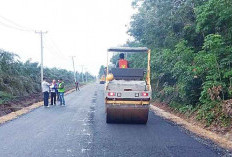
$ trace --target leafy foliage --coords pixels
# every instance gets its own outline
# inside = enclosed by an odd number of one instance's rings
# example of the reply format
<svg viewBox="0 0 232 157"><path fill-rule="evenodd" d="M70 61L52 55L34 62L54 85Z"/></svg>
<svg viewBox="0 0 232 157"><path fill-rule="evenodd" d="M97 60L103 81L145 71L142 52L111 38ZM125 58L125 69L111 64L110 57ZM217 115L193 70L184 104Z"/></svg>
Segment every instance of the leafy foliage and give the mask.
<svg viewBox="0 0 232 157"><path fill-rule="evenodd" d="M18 56L12 53L2 50L0 50L0 104L15 97L22 96L26 96L31 94L40 92L41 91L40 80L40 67L38 63L34 62L32 62L29 60L24 63L18 60ZM74 82L73 73L69 71L63 69L51 68L53 69L48 68L44 68L44 76L48 78L48 81L52 81L53 79L57 80L61 78L62 78L67 85L67 86L74 85ZM94 79L94 77L89 74L88 73L89 79Z"/></svg>
<svg viewBox="0 0 232 157"><path fill-rule="evenodd" d="M232 1L224 0L145 0L134 0L132 5L138 12L132 16L131 25L128 32L135 40L127 43L128 46L145 46L152 49L151 62L151 79L153 87L153 95L155 99L168 102L171 107L175 108L180 112L197 111L198 118L206 121L207 126L215 122L220 123L228 122L229 117L224 115L221 107L224 101L232 98L232 31ZM134 63L132 67L139 67L146 62L144 58L133 55L128 57L130 61Z"/></svg>
<svg viewBox="0 0 232 157"><path fill-rule="evenodd" d="M98 75L99 79L102 75L105 75L105 69L104 65L101 65Z"/></svg>

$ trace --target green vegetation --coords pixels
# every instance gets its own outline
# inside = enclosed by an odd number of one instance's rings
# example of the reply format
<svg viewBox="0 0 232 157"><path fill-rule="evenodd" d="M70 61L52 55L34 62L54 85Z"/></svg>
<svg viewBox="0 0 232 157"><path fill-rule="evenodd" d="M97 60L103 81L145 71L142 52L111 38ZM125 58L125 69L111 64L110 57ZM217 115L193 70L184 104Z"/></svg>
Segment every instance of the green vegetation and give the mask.
<svg viewBox="0 0 232 157"><path fill-rule="evenodd" d="M102 75L105 75L105 66L103 65L101 65L98 75L98 78L101 78Z"/></svg>
<svg viewBox="0 0 232 157"><path fill-rule="evenodd" d="M162 0L134 0L132 6L139 11L131 18L131 26L127 32L135 39L125 44L128 46L145 46L152 49L152 57L151 62L153 93L154 99L166 102L174 109L182 113L197 114L197 119L202 120L209 126L215 124L226 126L230 125L231 116L224 111L224 101L232 98L232 3L228 0ZM130 56L129 58L133 63L133 67L139 67L142 63L146 63L142 57Z"/></svg>
<svg viewBox="0 0 232 157"><path fill-rule="evenodd" d="M40 79L40 67L38 63L34 62L32 62L29 60L24 63L20 61L18 56L12 53L2 50L0 50L0 104L12 99L12 98L16 98L22 96L27 96L32 94L41 92ZM66 84L66 85L68 89L71 85L72 86L74 87L74 83L73 72L68 71L63 69L51 68L44 68L44 76L48 78L48 81L52 81L54 79L59 80L57 79L62 78ZM91 80L95 78L88 73L88 79ZM82 74L77 73L77 77L78 76ZM87 75L84 75L84 80L86 76Z"/></svg>

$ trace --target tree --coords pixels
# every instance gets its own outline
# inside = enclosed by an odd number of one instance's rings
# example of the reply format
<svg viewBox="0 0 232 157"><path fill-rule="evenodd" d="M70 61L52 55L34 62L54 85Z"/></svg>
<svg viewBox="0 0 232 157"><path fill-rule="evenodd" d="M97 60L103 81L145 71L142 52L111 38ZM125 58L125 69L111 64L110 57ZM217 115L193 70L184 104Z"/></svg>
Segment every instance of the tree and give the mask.
<svg viewBox="0 0 232 157"><path fill-rule="evenodd" d="M101 65L98 76L99 78L103 75L105 75L105 66Z"/></svg>
<svg viewBox="0 0 232 157"><path fill-rule="evenodd" d="M222 113L221 104L225 100L232 99L232 19L232 3L228 0L143 0L134 0L132 4L137 11L131 18L131 26L127 32L134 38L134 41L129 41L126 45L139 46L144 46L152 49L151 58L151 80L154 94L154 98L167 102L173 107L181 111L198 106L200 116L207 120L211 124L215 117L215 113L211 112L213 110L225 120L225 113ZM134 55L130 55L128 60L133 62L132 67L138 67L146 63L145 57L141 57Z"/></svg>
<svg viewBox="0 0 232 157"><path fill-rule="evenodd" d="M28 60L24 63L18 60L19 56L18 56L13 53L8 52L3 50L0 50L0 96L1 100L8 100L8 98L31 95L32 94L41 92L40 79L40 67L38 63L36 62L31 62L31 60ZM73 86L74 84L73 72L64 69L50 68L46 68L45 66L44 71L44 76L48 78L48 81L52 81L53 79L57 80L61 78L64 80L68 87L69 86ZM88 76L89 80L93 80L95 78L90 74L88 72ZM1 104L4 101L0 101Z"/></svg>

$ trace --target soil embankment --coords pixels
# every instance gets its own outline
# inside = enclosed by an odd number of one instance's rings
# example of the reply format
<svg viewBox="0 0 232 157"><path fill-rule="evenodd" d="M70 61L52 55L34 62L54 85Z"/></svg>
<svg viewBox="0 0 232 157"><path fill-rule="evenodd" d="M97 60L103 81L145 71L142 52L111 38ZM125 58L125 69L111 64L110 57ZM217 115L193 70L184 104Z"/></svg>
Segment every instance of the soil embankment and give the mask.
<svg viewBox="0 0 232 157"><path fill-rule="evenodd" d="M23 108L27 107L35 103L42 101L43 99L42 93L36 93L38 94L34 94L29 96L19 97L16 99L12 100L0 105L0 117L10 113L13 112L15 112L22 109Z"/></svg>
<svg viewBox="0 0 232 157"><path fill-rule="evenodd" d="M6 102L2 104L0 104L0 117L1 117L10 113L18 111L25 108L29 107L34 104L39 102L43 101L43 93L35 93L37 94L32 94L28 96L26 96L18 97L12 100ZM67 92L65 93L71 93L69 92L74 91L74 87L69 85L66 90ZM86 84L81 84L80 87L84 86Z"/></svg>
<svg viewBox="0 0 232 157"><path fill-rule="evenodd" d="M29 96L19 97L13 100L7 102L3 104L0 104L0 124L1 124L16 118L19 116L29 112L34 109L39 107L43 105L43 94L41 93L36 93L38 94L33 94ZM67 92L65 92L65 96L66 95L76 90L72 87L68 87ZM80 87L84 86L84 84L82 85L80 85Z"/></svg>
<svg viewBox="0 0 232 157"><path fill-rule="evenodd" d="M2 124L6 122L14 119L33 110L34 109L39 108L37 107L43 106L42 96L40 93L40 96L31 98L31 99L28 97L29 100L27 102L27 99L21 100L18 99L17 102L20 104L13 104L13 100L11 103L7 104L6 103L6 107L1 108L1 112L6 114L0 116L0 124ZM65 91L65 96L66 95L75 91L75 89L71 89L66 92ZM36 103L31 103L34 101ZM6 113L9 112L8 114Z"/></svg>

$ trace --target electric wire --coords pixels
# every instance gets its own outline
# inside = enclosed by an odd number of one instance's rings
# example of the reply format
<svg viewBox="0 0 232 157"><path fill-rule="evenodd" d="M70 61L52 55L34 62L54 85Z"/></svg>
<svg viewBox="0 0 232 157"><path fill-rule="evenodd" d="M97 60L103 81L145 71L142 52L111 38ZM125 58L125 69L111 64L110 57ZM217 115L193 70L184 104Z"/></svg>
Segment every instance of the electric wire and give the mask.
<svg viewBox="0 0 232 157"><path fill-rule="evenodd" d="M6 24L5 25L5 26L15 29L22 31L33 32L35 31L32 29L30 29L20 25L13 21L7 18L0 15L0 19L1 18L9 23L13 24L15 26L10 26ZM4 23L2 22L1 22L2 24Z"/></svg>
<svg viewBox="0 0 232 157"><path fill-rule="evenodd" d="M56 51L58 53L63 57L65 57L65 59L69 60L71 59L67 57L59 48L52 39L53 38L47 37L48 41L52 44L51 45Z"/></svg>
<svg viewBox="0 0 232 157"><path fill-rule="evenodd" d="M63 58L60 54L53 50L49 45L44 42L44 45L45 51L50 53L50 55L52 55L56 57L57 59L57 57L62 58ZM57 66L57 65L55 66L59 69L63 69L63 67L61 65Z"/></svg>
<svg viewBox="0 0 232 157"><path fill-rule="evenodd" d="M59 52L54 49L54 47L49 44L44 42L44 46L46 50L48 50L51 54L52 52L52 55L58 56L60 58L67 60L67 59L63 57L65 56L62 56Z"/></svg>
<svg viewBox="0 0 232 157"><path fill-rule="evenodd" d="M47 37L48 41L52 44L47 43L49 42L44 42L44 45L47 50L52 54L56 56L58 55L61 58L67 60L65 61L70 61L70 60L58 47L55 43L52 38L49 37L48 39ZM35 30L26 28L27 27L22 26L11 20L0 15L0 18L4 20L6 22L0 21L0 25L1 25L8 28L17 30L27 32L36 32Z"/></svg>

